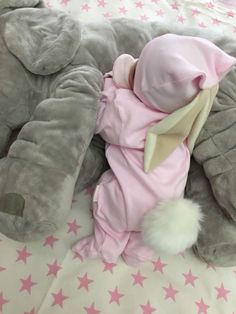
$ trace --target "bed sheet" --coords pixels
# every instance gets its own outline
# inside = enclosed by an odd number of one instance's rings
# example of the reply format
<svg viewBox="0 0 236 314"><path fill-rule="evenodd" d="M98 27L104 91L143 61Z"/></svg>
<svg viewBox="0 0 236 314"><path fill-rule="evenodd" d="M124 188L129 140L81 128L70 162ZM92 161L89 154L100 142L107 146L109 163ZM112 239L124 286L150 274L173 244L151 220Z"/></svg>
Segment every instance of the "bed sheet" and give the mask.
<svg viewBox="0 0 236 314"><path fill-rule="evenodd" d="M71 247L77 240L91 233L93 222L90 209L92 188L74 196L72 207L67 221L62 229L39 242L26 244L18 243L0 235L0 313L9 314L148 314L236 314L236 267L226 268L216 268L201 261L195 257L191 251L173 257L157 254L153 261L136 268L129 267L121 259L115 264L105 263L98 259L83 260L80 255L72 252ZM222 32L236 36L236 12L233 6L225 0L219 1L195 1L125 0L89 0L85 1L71 0L48 0L47 5L51 7L65 10L74 16L85 20L123 16L139 18L139 19L168 20L185 25L195 25L206 28L215 28Z"/></svg>
<svg viewBox="0 0 236 314"><path fill-rule="evenodd" d="M76 18L79 18L85 21L89 21L95 18L99 19L117 17L126 17L139 19L145 21L153 20L168 21L185 26L196 26L202 28L214 29L222 33L227 34L232 36L236 36L236 0L215 0L210 1L206 0L139 0L57 0L46 0L45 2L49 7L64 10Z"/></svg>

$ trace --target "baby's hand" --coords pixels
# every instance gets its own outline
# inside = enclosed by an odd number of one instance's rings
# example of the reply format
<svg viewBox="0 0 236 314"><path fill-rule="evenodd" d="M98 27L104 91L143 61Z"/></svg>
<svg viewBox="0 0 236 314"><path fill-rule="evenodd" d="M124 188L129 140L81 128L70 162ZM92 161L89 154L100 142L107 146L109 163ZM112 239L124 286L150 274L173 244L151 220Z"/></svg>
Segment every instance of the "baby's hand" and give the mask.
<svg viewBox="0 0 236 314"><path fill-rule="evenodd" d="M138 59L134 59L131 55L125 54L121 54L115 61L113 67L113 72L112 70L113 75L113 79L115 83L116 86L122 88L131 89L130 80L129 81L131 71L132 71L134 67L137 60Z"/></svg>

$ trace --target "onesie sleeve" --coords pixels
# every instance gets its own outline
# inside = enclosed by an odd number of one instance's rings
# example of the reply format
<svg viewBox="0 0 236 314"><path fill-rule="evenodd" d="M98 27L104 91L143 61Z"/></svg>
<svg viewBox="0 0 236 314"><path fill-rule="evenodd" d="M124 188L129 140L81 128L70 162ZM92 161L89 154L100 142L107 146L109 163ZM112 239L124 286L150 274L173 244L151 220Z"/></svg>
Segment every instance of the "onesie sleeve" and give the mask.
<svg viewBox="0 0 236 314"><path fill-rule="evenodd" d="M117 89L111 76L105 77L104 88L100 102L100 107L97 118L96 127L95 133L100 135L107 143L116 145L120 145L119 139L121 131L122 125L121 117L120 112L119 106L117 106L116 96L117 94Z"/></svg>

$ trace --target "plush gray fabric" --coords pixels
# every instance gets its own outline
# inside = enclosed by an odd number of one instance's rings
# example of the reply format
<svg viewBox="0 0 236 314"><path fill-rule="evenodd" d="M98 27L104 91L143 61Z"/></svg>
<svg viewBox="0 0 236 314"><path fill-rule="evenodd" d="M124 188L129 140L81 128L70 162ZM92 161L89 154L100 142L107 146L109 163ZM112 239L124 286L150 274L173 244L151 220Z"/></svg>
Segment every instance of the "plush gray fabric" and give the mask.
<svg viewBox="0 0 236 314"><path fill-rule="evenodd" d="M209 182L205 175L202 167L192 158L191 166L186 189L186 193L188 197L198 202L202 207L204 215L204 218L202 226L202 231L199 235L198 242L194 247L194 252L204 261L210 264L218 266L232 266L236 265L236 226L225 211L220 207L213 195L210 183Z"/></svg>
<svg viewBox="0 0 236 314"><path fill-rule="evenodd" d="M196 144L194 152L194 156L197 162L203 165L205 173L210 181L216 199L219 204L235 223L236 221L236 195L235 191L236 185L236 108L236 69L234 68L221 83L221 87L209 117Z"/></svg>
<svg viewBox="0 0 236 314"><path fill-rule="evenodd" d="M115 58L122 53L128 53L137 58L145 44L152 38L169 32L204 37L210 39L226 51L236 56L236 42L215 33L208 33L194 29L182 29L153 22L147 23L135 20L121 19L86 24L75 21L64 13L42 8L42 1L6 1L0 0L0 155L0 232L18 241L28 241L38 239L62 226L70 208L74 189L81 190L96 180L107 167L104 155L104 142L97 136L93 136L100 95L103 83L102 73L110 71ZM198 140L194 155L199 164L191 167L186 194L201 204L206 217L195 251L205 261L224 266L236 264L235 249L236 228L233 219L235 219L233 166L234 156L233 132L234 126L235 68L222 82L211 114ZM218 156L223 152L227 161ZM230 217L224 218L224 212ZM9 153L5 154L10 146ZM204 173L200 165L204 167Z"/></svg>

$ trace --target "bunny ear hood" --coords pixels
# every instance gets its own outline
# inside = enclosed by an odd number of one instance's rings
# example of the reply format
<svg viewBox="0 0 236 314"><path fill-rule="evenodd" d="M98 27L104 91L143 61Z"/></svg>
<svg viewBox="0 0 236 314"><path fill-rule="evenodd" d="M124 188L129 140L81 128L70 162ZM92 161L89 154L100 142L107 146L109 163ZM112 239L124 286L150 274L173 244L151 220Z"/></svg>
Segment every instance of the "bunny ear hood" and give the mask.
<svg viewBox="0 0 236 314"><path fill-rule="evenodd" d="M170 114L160 122L150 128L146 137L144 157L144 168L147 172L154 169L164 161L177 147L187 139L188 147L191 153L196 140L208 116L218 89L218 83L230 70L235 63L236 59L230 56L208 41L204 39L192 37L168 34L152 40L144 49L137 64L134 82L134 93L147 105L156 109Z"/></svg>
<svg viewBox="0 0 236 314"><path fill-rule="evenodd" d="M113 78L117 86L123 88L131 88L129 81L129 75L132 68L136 63L133 90L137 97L145 104L150 107L169 114L165 119L150 128L146 137L144 156L144 168L146 172L154 169L164 161L175 149L179 145L187 138L188 147L191 153L196 140L208 116L218 89L218 83L230 70L235 63L236 59L230 56L210 42L204 39L195 37L167 34L154 39L147 44L142 51L138 60L127 54L122 55L116 59L113 68Z"/></svg>
<svg viewBox="0 0 236 314"><path fill-rule="evenodd" d="M134 91L138 98L147 105L155 108L166 113L170 113L189 103L196 96L200 89L207 89L212 87L218 83L228 72L235 63L236 59L227 54L212 43L204 39L195 37L167 34L151 40L144 48L137 63L134 84Z"/></svg>

